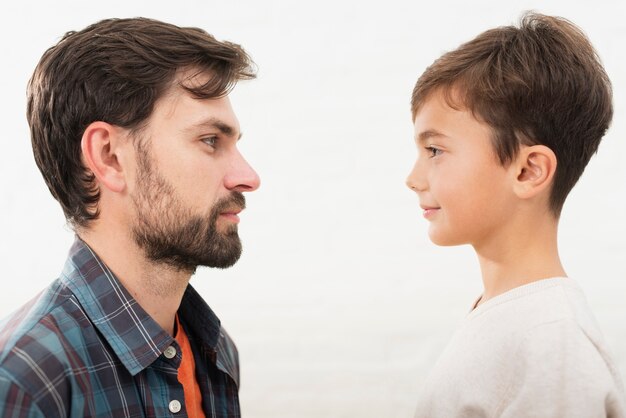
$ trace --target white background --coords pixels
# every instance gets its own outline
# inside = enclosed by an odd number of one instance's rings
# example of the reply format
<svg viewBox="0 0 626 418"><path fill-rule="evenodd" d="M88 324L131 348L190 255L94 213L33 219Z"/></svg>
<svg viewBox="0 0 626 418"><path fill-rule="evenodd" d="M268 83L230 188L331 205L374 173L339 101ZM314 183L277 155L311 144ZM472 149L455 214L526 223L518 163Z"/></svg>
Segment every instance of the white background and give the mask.
<svg viewBox="0 0 626 418"><path fill-rule="evenodd" d="M239 264L227 271L201 269L192 281L220 317L239 346L243 371L241 397L245 417L411 417L418 392L430 367L482 286L476 261L470 247L438 248L429 242L416 198L403 184L415 156L409 108L410 92L418 76L436 57L489 28L516 22L522 11L531 9L567 17L583 28L597 48L614 85L615 118L611 129L565 206L560 229L561 254L568 274L580 281L624 376L626 369L626 190L625 140L626 60L626 3L618 0L577 3L569 1L508 1L366 2L210 1L120 1L94 2L59 0L52 2L2 2L0 33L1 146L0 151L0 317L8 314L57 277L73 238L57 203L51 198L33 160L25 114L25 85L42 53L68 30L78 30L102 18L146 16L185 26L200 26L217 37L242 44L259 65L259 79L239 85L231 97L244 130L243 153L262 176L262 188L250 196L240 229L245 249Z"/></svg>

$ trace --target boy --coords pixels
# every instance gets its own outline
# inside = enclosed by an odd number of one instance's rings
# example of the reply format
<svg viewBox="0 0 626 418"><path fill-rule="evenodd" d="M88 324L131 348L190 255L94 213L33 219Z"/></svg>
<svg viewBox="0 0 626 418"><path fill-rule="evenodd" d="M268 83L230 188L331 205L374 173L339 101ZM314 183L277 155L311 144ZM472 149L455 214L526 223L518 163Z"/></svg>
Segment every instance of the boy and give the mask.
<svg viewBox="0 0 626 418"><path fill-rule="evenodd" d="M406 184L418 194L424 217L430 222L429 237L437 245L472 244L478 256L485 290L433 369L418 406L417 417L625 417L622 382L577 282L567 277L557 251L557 226L564 199L577 181L609 125L612 117L611 84L594 50L582 31L565 19L529 13L522 18L520 27L500 27L486 32L435 61L418 80L412 95L412 112L419 155Z"/></svg>

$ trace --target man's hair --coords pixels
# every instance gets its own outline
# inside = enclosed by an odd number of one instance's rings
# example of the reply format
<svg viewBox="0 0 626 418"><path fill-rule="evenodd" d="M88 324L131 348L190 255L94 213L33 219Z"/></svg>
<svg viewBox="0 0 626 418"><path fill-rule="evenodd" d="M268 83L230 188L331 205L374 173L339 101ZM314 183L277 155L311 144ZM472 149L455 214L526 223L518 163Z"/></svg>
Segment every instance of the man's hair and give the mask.
<svg viewBox="0 0 626 418"><path fill-rule="evenodd" d="M436 60L419 78L413 91L411 103L413 120L426 99L436 91L442 92L448 104L455 109L468 109L478 119L492 127L492 142L500 163L507 166L516 156L521 145L541 144L550 148L557 156L557 166L550 196L550 210L558 217L567 196L579 178L610 124L613 112L611 84L596 52L582 31L566 19L527 12L522 18L519 27L509 26L491 29Z"/></svg>
<svg viewBox="0 0 626 418"><path fill-rule="evenodd" d="M137 132L152 113L155 103L175 83L177 71L188 69L208 74L210 78L204 85L180 85L196 98L216 98L226 96L238 80L255 78L254 64L244 50L237 44L217 41L213 36L198 28L182 28L171 24L144 18L127 19L106 19L77 32L67 32L59 42L44 53L28 85L27 100L27 115L35 160L52 194L61 205L68 222L73 226L87 226L90 221L97 218L100 193L93 174L83 166L81 156L81 138L87 126L94 121L102 121Z"/></svg>

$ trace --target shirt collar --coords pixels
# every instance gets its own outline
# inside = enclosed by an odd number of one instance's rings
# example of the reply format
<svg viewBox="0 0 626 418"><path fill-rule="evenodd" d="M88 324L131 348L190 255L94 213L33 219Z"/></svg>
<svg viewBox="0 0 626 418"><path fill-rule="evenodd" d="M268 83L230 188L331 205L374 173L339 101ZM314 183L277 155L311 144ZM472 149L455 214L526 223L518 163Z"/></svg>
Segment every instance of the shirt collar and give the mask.
<svg viewBox="0 0 626 418"><path fill-rule="evenodd" d="M204 347L210 350L215 351L220 336L221 328L221 324L219 319L193 287L189 285L185 292L180 306L178 312L183 321L187 324L193 335L202 343Z"/></svg>
<svg viewBox="0 0 626 418"><path fill-rule="evenodd" d="M61 279L76 296L84 312L110 345L120 360L133 376L155 361L171 343L175 340L153 320L123 286L120 282L89 246L77 237L71 249L62 273ZM188 325L192 334L199 339L206 348L218 353L219 360L220 321L200 296L192 287L188 286L184 295L179 312L182 318Z"/></svg>
<svg viewBox="0 0 626 418"><path fill-rule="evenodd" d="M187 326L190 331L189 337L199 341L202 349L207 353L210 360L215 364L217 368L226 373L239 385L239 368L238 364L237 351L234 343L222 327L218 318L200 295L195 290L192 286L188 286L184 295L178 312L182 320Z"/></svg>

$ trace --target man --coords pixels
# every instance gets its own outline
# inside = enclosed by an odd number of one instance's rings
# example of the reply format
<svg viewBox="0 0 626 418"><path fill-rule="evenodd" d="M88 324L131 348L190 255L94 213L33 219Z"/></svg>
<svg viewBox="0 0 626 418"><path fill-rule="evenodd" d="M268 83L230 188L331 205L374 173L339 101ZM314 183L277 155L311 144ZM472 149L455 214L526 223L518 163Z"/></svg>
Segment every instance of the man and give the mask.
<svg viewBox="0 0 626 418"><path fill-rule="evenodd" d="M48 289L0 324L0 409L3 416L28 417L137 417L141 416L240 417L238 397L239 372L237 350L212 311L188 283L198 265L223 268L233 265L242 253L237 231L238 213L246 206L243 194L259 188L259 178L237 150L240 129L227 95L238 80L255 78L251 60L238 45L218 41L198 28L183 28L150 19L108 19L67 35L43 55L28 86L28 115L35 159L49 188L77 235L62 274Z"/></svg>

